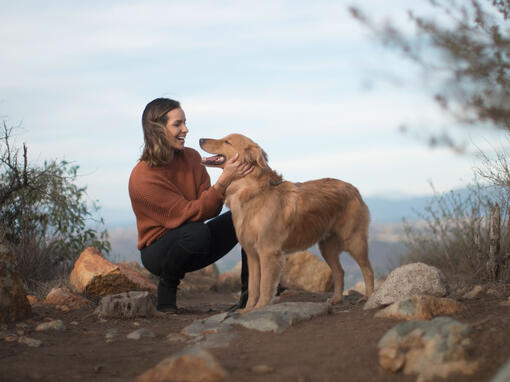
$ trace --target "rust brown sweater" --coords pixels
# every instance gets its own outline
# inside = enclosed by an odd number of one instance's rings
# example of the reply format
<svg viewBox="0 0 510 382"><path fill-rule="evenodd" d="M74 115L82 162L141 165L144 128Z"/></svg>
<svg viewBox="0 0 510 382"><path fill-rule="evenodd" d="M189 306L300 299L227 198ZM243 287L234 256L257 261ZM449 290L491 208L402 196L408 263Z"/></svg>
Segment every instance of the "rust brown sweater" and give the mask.
<svg viewBox="0 0 510 382"><path fill-rule="evenodd" d="M136 216L138 235L138 250L149 245L162 236L169 230L178 227L186 222L204 221L220 214L223 202L222 195L210 185L210 178L205 168L200 163L201 158L198 152L190 148L186 148L182 151L175 153L174 158L168 166L149 167L145 161L141 161L133 168L129 181L129 192L133 210Z"/></svg>

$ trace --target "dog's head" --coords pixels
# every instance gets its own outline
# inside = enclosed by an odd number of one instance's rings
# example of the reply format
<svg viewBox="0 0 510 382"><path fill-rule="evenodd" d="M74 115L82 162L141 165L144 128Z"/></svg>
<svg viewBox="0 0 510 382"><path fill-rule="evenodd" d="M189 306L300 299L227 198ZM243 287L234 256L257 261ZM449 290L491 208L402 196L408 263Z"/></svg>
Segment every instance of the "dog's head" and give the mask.
<svg viewBox="0 0 510 382"><path fill-rule="evenodd" d="M261 168L267 167L267 154L254 142L250 139L240 134L232 134L220 139L214 139L202 138L199 140L200 146L203 150L211 154L214 154L214 156L202 159L202 164L206 166L224 168L225 163L237 153L239 154L239 161L252 164Z"/></svg>

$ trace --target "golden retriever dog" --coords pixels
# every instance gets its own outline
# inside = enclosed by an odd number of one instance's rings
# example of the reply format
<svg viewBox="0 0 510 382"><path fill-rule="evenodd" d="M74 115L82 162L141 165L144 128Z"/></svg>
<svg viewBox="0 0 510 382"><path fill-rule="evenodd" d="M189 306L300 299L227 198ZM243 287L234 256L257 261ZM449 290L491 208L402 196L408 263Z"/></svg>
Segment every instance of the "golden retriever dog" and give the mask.
<svg viewBox="0 0 510 382"><path fill-rule="evenodd" d="M232 134L222 139L200 139L201 148L214 156L202 160L202 165L223 168L226 161L238 153L241 161L253 164L254 170L245 177L235 180L227 187L225 194L225 202L232 212L233 221L238 239L247 255L249 273L248 292L248 301L243 313L271 304L275 295L285 255L308 249L317 242L323 257L331 269L334 282L334 295L328 302L334 304L341 303L344 284L344 271L339 261L339 256L342 251L348 251L361 268L365 282L367 297L373 292L374 284L373 270L368 257L368 240L369 211L358 190L352 185L337 179L327 178L297 183L282 180L282 176L278 174L269 167L266 153L252 140L240 134Z"/></svg>

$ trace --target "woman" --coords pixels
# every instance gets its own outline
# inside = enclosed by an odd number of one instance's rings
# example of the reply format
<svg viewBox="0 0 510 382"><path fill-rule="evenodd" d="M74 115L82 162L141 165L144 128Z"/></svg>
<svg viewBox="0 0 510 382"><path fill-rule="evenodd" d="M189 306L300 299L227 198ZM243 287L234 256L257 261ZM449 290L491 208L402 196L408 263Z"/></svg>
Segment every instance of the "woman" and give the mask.
<svg viewBox="0 0 510 382"><path fill-rule="evenodd" d="M236 157L226 163L225 168L215 184L211 186L210 179L205 167L201 165L201 158L197 151L185 146L185 139L188 132L185 114L178 101L165 98L158 98L147 104L142 117L142 124L144 135L144 148L141 158L132 171L129 181L129 192L133 210L136 216L138 233L138 248L141 252L142 263L152 273L160 277L157 293L157 310L165 312L177 312L176 299L177 286L186 273L202 268L215 262L229 252L237 242L230 211L217 217L222 208L225 189L235 179L247 175L254 168L238 161ZM247 276L246 259L243 251L243 262L242 283L244 292L241 296L240 307L247 296Z"/></svg>

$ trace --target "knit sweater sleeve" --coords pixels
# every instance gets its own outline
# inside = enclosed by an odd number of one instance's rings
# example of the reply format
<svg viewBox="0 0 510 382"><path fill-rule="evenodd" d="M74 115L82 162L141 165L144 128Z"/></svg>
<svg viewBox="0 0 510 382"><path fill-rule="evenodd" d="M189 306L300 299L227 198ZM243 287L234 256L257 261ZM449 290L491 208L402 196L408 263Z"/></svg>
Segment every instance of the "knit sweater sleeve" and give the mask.
<svg viewBox="0 0 510 382"><path fill-rule="evenodd" d="M213 188L207 186L206 182L203 184L201 192L196 200L187 200L182 194L176 186L163 176L153 177L132 177L130 184L130 193L134 209L137 217L150 219L155 223L163 227L170 229L175 228L188 221L203 221L211 218L217 215L221 210L223 201L220 193Z"/></svg>

